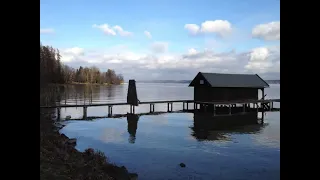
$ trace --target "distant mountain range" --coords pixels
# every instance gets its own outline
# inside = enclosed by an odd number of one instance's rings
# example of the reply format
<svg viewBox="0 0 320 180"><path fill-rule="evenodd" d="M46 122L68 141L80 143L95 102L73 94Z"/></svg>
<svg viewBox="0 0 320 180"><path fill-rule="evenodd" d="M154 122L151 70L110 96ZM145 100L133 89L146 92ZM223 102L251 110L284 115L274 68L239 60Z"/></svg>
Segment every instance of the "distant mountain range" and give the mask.
<svg viewBox="0 0 320 180"><path fill-rule="evenodd" d="M190 80L150 80L148 81L138 81L136 82L149 83L189 83L192 81ZM280 80L264 80L269 84L280 84Z"/></svg>

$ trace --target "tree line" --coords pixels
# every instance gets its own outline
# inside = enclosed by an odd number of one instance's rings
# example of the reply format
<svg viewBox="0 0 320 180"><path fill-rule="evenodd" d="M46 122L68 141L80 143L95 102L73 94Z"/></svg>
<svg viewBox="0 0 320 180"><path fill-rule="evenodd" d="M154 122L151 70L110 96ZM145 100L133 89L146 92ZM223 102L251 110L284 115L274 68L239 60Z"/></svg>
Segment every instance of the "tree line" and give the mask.
<svg viewBox="0 0 320 180"><path fill-rule="evenodd" d="M81 83L100 84L105 84L103 83L112 84L121 84L124 80L123 76L120 74L117 75L115 71L111 69L108 69L107 72L101 72L98 68L94 66L90 67L84 67L80 66L77 70L69 66L65 65L61 62L61 56L59 50L54 48L50 46L45 46L40 43L40 84L56 83L59 84Z"/></svg>

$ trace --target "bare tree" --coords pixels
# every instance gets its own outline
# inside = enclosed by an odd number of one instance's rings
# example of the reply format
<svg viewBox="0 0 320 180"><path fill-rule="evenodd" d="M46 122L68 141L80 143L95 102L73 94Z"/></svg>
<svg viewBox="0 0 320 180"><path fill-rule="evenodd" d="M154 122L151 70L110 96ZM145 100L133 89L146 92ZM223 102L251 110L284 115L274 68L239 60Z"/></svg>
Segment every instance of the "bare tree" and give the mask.
<svg viewBox="0 0 320 180"><path fill-rule="evenodd" d="M68 66L61 63L61 55L58 49L55 49L50 46L43 46L40 41L40 84L45 85L49 83L57 83L66 84L75 82L82 83L97 83L120 84L125 80L121 74L117 75L114 70L108 68L107 72L100 72L99 68L94 66L89 68L90 67L84 67L80 66L79 69L74 69Z"/></svg>

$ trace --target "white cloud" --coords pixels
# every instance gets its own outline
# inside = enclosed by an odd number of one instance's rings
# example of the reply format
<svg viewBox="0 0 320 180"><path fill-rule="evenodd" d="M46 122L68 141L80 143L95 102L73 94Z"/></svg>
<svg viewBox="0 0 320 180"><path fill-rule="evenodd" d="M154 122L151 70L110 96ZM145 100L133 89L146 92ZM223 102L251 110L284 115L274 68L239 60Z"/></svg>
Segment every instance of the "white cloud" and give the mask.
<svg viewBox="0 0 320 180"><path fill-rule="evenodd" d="M140 80L155 79L192 79L196 73L200 71L206 72L229 73L257 73L266 79L274 79L279 78L280 64L280 47L260 47L247 52L237 53L236 51L232 51L223 53L216 53L210 49L206 50L198 50L191 48L186 53L178 54L174 54L159 50L164 53L159 54L147 53L136 53L126 49L122 51L104 50L106 51L96 50L87 50L81 51L80 48L72 48L63 50L62 56L63 62L73 67L77 68L80 66L90 66L95 65L104 71L110 68L115 69L117 73L122 73L126 79L130 78ZM155 74L158 76L151 76L151 74Z"/></svg>
<svg viewBox="0 0 320 180"><path fill-rule="evenodd" d="M84 53L84 49L77 47L72 47L74 48L63 49L61 52L61 61L65 63L74 61L74 60L79 58L80 57L85 55ZM88 61L89 63L89 60Z"/></svg>
<svg viewBox="0 0 320 180"><path fill-rule="evenodd" d="M191 55L198 53L197 52L197 50L193 48L189 48L191 49L188 49L188 54Z"/></svg>
<svg viewBox="0 0 320 180"><path fill-rule="evenodd" d="M99 25L95 24L94 23L93 28L97 28L103 31L104 34L109 35L115 36L116 34L116 32L107 24L103 24Z"/></svg>
<svg viewBox="0 0 320 180"><path fill-rule="evenodd" d="M280 21L274 21L276 22L272 22L265 24L261 24L254 27L252 31L252 35L255 39L256 38L262 39L268 41L280 40Z"/></svg>
<svg viewBox="0 0 320 180"><path fill-rule="evenodd" d="M113 59L107 62L111 63L122 63L124 61L117 59Z"/></svg>
<svg viewBox="0 0 320 180"><path fill-rule="evenodd" d="M129 36L133 35L132 34L131 32L123 30L123 28L117 25L112 28L115 29L119 35L124 37Z"/></svg>
<svg viewBox="0 0 320 180"><path fill-rule="evenodd" d="M145 36L149 39L152 39L152 36L150 32L148 31L144 31Z"/></svg>
<svg viewBox="0 0 320 180"><path fill-rule="evenodd" d="M116 25L112 27L110 25L106 24L103 24L99 25L95 24L91 27L96 28L102 30L105 35L107 35L116 36L117 34L124 37L130 36L134 33L127 31L125 31L121 26L117 25Z"/></svg>
<svg viewBox="0 0 320 180"><path fill-rule="evenodd" d="M232 32L232 26L230 22L226 20L216 20L212 21L206 21L201 24L201 28L199 25L195 24L187 24L183 27L188 30L191 35L196 35L201 33L206 34L212 33L217 35L221 37L224 37L228 35Z"/></svg>
<svg viewBox="0 0 320 180"><path fill-rule="evenodd" d="M168 43L166 42L154 42L151 46L151 50L155 53L163 53L167 51L168 49Z"/></svg>
<svg viewBox="0 0 320 180"><path fill-rule="evenodd" d="M221 36L224 36L230 33L231 33L232 30L231 23L225 20L216 20L214 21L206 21L201 24L201 32L206 33L215 33Z"/></svg>
<svg viewBox="0 0 320 180"><path fill-rule="evenodd" d="M50 28L43 28L41 29L40 27L40 34L51 34L55 32L54 29Z"/></svg>
<svg viewBox="0 0 320 180"><path fill-rule="evenodd" d="M64 52L66 53L73 54L78 56L79 55L84 55L84 49L83 48L75 47L74 48L70 48L65 50Z"/></svg>
<svg viewBox="0 0 320 180"><path fill-rule="evenodd" d="M249 70L250 71L261 73L272 72L280 72L280 58L277 53L277 51L272 51L271 52L272 48L260 47L261 48L256 48L254 49L248 54L249 58L247 65L245 65L245 69ZM275 58L271 58L276 54L277 57Z"/></svg>
<svg viewBox="0 0 320 180"><path fill-rule="evenodd" d="M196 24L187 24L183 27L188 30L191 35L196 35L199 31L200 33L200 27Z"/></svg>

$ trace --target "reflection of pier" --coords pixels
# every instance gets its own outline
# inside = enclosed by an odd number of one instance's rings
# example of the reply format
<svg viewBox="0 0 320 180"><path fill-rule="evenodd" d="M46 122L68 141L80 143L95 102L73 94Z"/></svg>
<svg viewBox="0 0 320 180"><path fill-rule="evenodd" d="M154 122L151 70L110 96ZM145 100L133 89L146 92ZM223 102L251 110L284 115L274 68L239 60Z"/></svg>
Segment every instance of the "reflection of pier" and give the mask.
<svg viewBox="0 0 320 180"><path fill-rule="evenodd" d="M264 116L262 118L258 118L258 113L254 112L251 113L247 113L231 115L221 115L213 116L207 113L194 113L194 123L193 127L189 127L194 131L190 134L198 140L212 140L210 141L219 140L230 140L227 134L237 133L241 134L244 133L248 134L252 133L256 133L263 129L267 124L263 124L263 120Z"/></svg>

